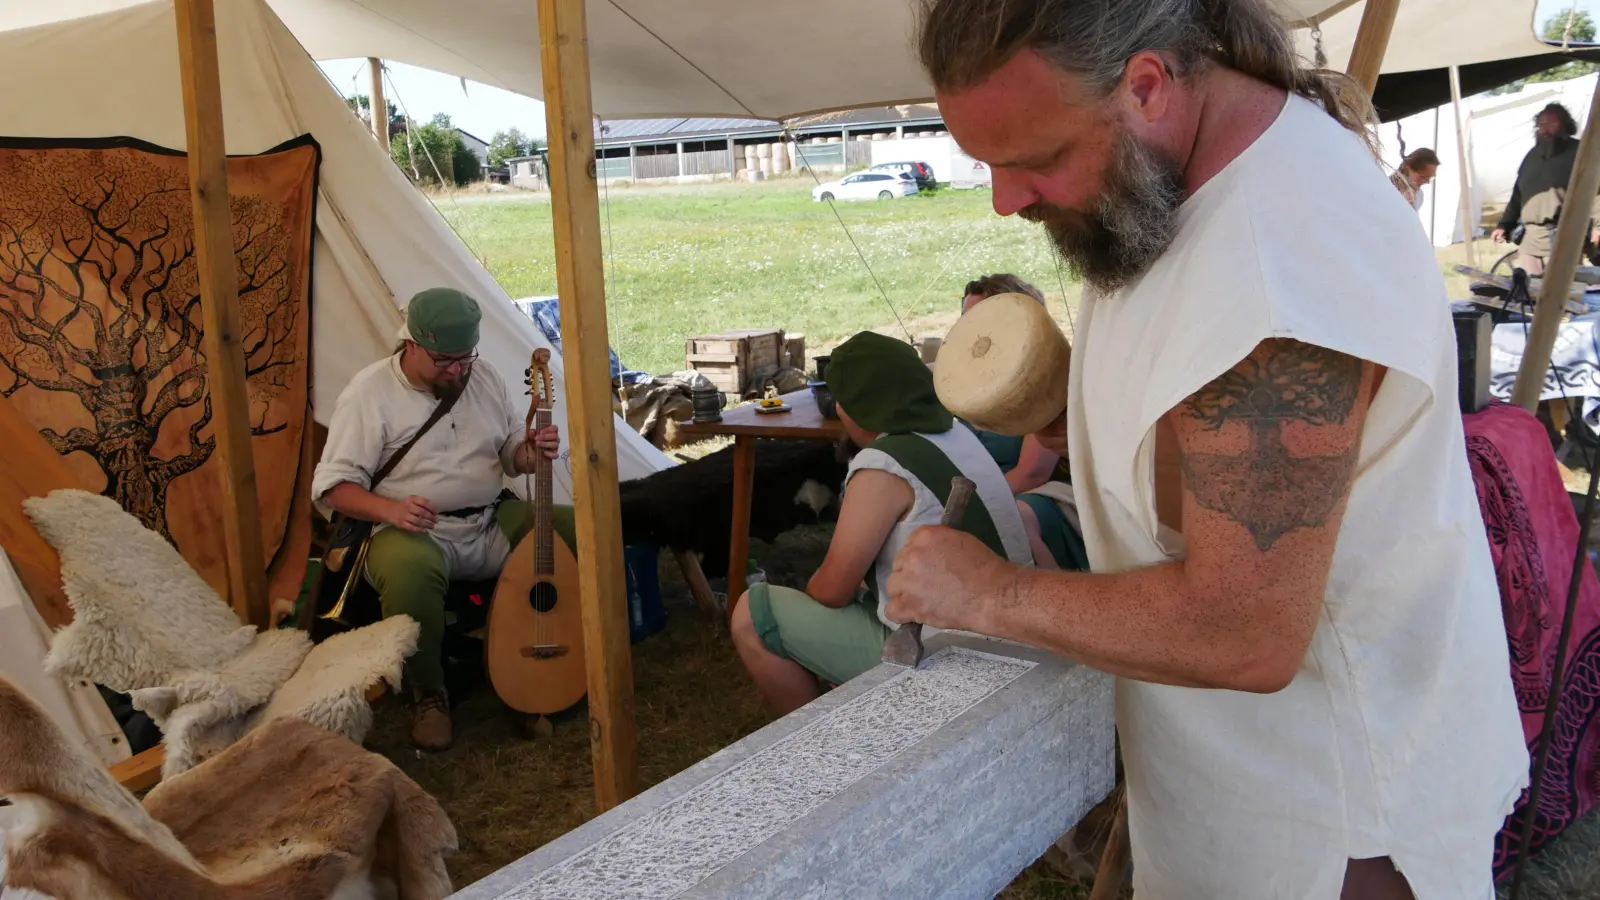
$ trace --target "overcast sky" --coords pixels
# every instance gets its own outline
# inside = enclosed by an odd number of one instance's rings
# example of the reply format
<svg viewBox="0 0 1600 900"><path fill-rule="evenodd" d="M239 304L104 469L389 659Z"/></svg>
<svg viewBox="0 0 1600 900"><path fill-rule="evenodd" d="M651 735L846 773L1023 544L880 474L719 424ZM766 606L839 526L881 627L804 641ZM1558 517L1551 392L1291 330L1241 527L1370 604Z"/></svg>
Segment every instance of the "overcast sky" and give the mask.
<svg viewBox="0 0 1600 900"><path fill-rule="evenodd" d="M439 112L448 114L456 126L486 141L496 132L516 126L526 135L543 138L545 131L544 109L542 102L479 83L459 78L395 62L389 62L388 98L414 119L426 121ZM321 67L330 80L346 96L369 93L366 59L323 61Z"/></svg>

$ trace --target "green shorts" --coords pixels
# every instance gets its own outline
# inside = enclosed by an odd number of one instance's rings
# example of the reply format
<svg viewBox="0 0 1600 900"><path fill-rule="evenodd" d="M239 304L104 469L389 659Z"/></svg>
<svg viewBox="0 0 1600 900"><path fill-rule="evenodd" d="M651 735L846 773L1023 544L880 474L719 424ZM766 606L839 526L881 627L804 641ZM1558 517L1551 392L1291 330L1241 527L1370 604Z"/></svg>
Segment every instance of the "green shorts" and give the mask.
<svg viewBox="0 0 1600 900"><path fill-rule="evenodd" d="M799 590L758 582L751 586L746 596L752 621L765 646L774 653L797 662L823 680L835 684L842 684L880 664L883 645L890 631L865 604L855 602L839 609L825 606Z"/></svg>
<svg viewBox="0 0 1600 900"><path fill-rule="evenodd" d="M1040 494L1025 493L1017 496L1034 514L1039 526L1041 539L1060 568L1066 570L1087 571L1089 567L1084 540L1072 527L1059 503L1051 497Z"/></svg>

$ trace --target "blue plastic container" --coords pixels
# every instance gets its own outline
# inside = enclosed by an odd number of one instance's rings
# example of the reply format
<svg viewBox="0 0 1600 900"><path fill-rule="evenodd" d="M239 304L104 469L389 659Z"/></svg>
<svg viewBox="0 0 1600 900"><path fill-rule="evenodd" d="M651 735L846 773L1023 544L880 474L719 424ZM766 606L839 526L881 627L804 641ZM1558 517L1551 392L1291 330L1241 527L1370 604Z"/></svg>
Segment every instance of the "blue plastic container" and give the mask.
<svg viewBox="0 0 1600 900"><path fill-rule="evenodd" d="M659 548L653 545L636 545L624 547L630 636L631 643L637 643L647 637L665 628L666 614L660 595L658 566Z"/></svg>

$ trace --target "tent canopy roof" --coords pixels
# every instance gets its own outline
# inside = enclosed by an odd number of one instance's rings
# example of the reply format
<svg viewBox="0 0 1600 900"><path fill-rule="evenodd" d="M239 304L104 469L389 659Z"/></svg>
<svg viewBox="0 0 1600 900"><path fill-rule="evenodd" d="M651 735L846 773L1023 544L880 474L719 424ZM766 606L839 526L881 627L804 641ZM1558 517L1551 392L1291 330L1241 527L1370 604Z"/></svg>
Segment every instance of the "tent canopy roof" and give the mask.
<svg viewBox="0 0 1600 900"><path fill-rule="evenodd" d="M783 120L816 112L926 101L932 92L911 49L916 0L814 0L806 4L753 3L743 0L589 0L588 9L595 113L606 119L703 116ZM536 4L518 0L268 0L314 59L379 57L455 75L535 97L542 97ZM1387 74L1417 72L1552 54L1554 49L1535 38L1535 0L1402 0L1382 71ZM1365 5L1364 0L1271 0L1289 20L1301 26L1318 25L1329 67L1342 70L1347 64ZM138 5L146 0L0 0L0 31ZM1297 40L1309 60L1314 47L1311 29L1302 27Z"/></svg>
<svg viewBox="0 0 1600 900"><path fill-rule="evenodd" d="M1445 68L1552 53L1556 49L1536 38L1536 0L1401 0L1381 71L1386 74ZM1360 1L1327 17L1320 25L1323 46L1329 68L1344 70L1348 64L1365 3ZM1311 59L1314 45L1312 31L1304 30L1297 34L1300 50Z"/></svg>
<svg viewBox="0 0 1600 900"><path fill-rule="evenodd" d="M815 0L804 4L716 0L590 0L587 6L595 114L605 117L703 116L784 119L815 112L927 100L933 93L911 49L916 0ZM379 57L456 75L534 97L542 96L536 4L521 0L270 0L270 4L314 59ZM139 0L0 0L0 29L32 25L133 5ZM1301 21L1347 6L1350 0L1272 0L1290 20Z"/></svg>

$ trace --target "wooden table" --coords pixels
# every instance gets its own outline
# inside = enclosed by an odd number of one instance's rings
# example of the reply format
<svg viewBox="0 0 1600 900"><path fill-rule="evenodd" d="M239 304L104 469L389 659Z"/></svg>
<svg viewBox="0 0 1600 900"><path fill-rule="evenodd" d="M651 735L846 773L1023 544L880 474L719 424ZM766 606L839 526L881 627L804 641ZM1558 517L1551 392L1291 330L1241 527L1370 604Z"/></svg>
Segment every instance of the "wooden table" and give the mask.
<svg viewBox="0 0 1600 900"><path fill-rule="evenodd" d="M1570 289L1565 311L1572 315L1583 315L1590 311L1587 305L1588 282L1583 279L1577 279ZM1512 279L1508 276L1495 275L1472 267L1456 264L1453 270L1474 280L1495 285L1509 291L1512 286ZM1468 298L1476 304L1503 309L1511 309L1504 301L1497 298L1475 296ZM1530 276L1528 283L1529 294L1533 300L1538 301L1542 288L1542 277ZM1512 309L1511 311L1523 311L1520 309ZM1586 274L1585 278L1592 277Z"/></svg>
<svg viewBox="0 0 1600 900"><path fill-rule="evenodd" d="M809 388L782 395L785 404L791 408L791 412L776 414L757 414L758 405L753 403L724 412L720 422L701 423L689 422L680 427L679 434L701 438L726 435L735 437L733 506L730 536L728 587L728 613L731 617L734 602L741 593L736 586L744 583L748 551L756 441L760 439L794 439L835 442L846 434L839 420L823 419Z"/></svg>

